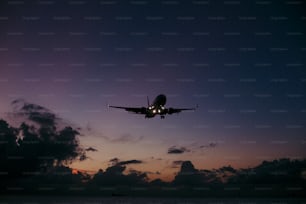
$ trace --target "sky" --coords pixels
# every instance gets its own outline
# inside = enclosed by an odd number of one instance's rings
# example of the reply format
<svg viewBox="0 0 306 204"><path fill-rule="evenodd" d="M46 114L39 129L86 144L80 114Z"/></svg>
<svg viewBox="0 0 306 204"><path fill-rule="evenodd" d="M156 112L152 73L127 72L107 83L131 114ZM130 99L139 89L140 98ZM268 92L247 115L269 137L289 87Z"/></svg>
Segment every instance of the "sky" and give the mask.
<svg viewBox="0 0 306 204"><path fill-rule="evenodd" d="M86 161L72 163L73 168L95 172L100 168L104 169L110 164L109 160L117 158L123 161L136 159L144 162L128 166L133 169L152 172L149 177L170 180L178 170L172 162L182 160L191 160L198 169L210 169L230 165L236 168L250 167L267 160L285 157L294 158L305 158L306 86L305 58L306 53L305 32L306 25L305 2L285 0L249 1L169 1L165 0L147 1L70 1L64 0L18 1L1 1L0 19L0 117L5 118L12 109L11 102L17 98L46 107L72 123L82 127L81 143L86 147L93 147L99 151L87 152L90 158ZM107 104L123 106L139 107L146 106L146 96L152 101L160 92L167 96L167 107L182 108L200 106L196 111L170 115L163 120L158 117L146 120L143 115L130 114L121 110L108 109Z"/></svg>

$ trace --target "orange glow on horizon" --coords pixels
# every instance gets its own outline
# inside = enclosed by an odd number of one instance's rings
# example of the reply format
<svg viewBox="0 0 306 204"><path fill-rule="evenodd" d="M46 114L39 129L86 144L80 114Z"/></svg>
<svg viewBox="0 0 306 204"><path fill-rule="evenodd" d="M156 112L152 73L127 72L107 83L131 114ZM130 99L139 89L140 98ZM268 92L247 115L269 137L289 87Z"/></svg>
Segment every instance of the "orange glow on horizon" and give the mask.
<svg viewBox="0 0 306 204"><path fill-rule="evenodd" d="M76 175L77 174L79 173L77 169L72 169L72 174Z"/></svg>

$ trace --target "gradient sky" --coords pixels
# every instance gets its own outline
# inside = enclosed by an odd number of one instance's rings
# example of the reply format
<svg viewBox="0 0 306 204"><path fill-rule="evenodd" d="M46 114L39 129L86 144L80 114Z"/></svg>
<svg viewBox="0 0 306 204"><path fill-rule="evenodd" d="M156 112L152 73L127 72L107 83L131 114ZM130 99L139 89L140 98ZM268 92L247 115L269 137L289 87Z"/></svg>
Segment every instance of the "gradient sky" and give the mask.
<svg viewBox="0 0 306 204"><path fill-rule="evenodd" d="M1 1L0 18L0 117L5 117L12 110L11 101L18 98L47 107L63 118L82 127L84 131L81 141L84 146L97 148L98 152L89 152L89 160L72 164L75 168L95 171L100 168L106 169L110 159L116 157L122 160L138 159L143 160L143 164L129 165L129 168L153 172L150 177L171 178L178 169L171 164L176 160L191 160L197 168L209 169L229 165L237 168L253 166L263 161L282 157L305 158L306 86L306 42L305 37L306 27L305 2L284 0L252 1L168 1L164 0L146 1L79 1L42 0L40 1ZM146 106L146 95L152 100L160 93L167 94L167 107L194 107L197 103L200 107L194 112L189 112L167 116L164 121L158 117L146 120L142 115L134 115L120 110L108 109L107 104L126 106ZM168 149L173 146L189 150L181 154L167 154ZM211 143L218 145L210 147ZM159 171L161 175L153 173Z"/></svg>

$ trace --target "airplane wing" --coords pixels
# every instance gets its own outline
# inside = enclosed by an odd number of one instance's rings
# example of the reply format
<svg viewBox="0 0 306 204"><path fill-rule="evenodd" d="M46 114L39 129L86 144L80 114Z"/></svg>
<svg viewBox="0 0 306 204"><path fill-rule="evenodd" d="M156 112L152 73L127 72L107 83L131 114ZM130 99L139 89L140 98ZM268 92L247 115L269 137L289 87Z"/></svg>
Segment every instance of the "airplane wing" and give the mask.
<svg viewBox="0 0 306 204"><path fill-rule="evenodd" d="M108 107L120 109L123 109L129 112L132 112L138 114L146 114L146 108L144 107L129 107L113 106L108 106Z"/></svg>
<svg viewBox="0 0 306 204"><path fill-rule="evenodd" d="M196 108L168 108L167 111L168 114L179 113L183 111L189 111L196 110L197 106Z"/></svg>

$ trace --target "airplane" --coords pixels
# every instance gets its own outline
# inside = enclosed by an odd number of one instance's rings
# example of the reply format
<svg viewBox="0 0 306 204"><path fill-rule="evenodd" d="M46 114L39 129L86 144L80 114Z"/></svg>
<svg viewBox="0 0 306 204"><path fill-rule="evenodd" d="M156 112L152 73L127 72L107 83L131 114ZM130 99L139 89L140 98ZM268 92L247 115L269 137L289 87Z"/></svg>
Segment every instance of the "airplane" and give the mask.
<svg viewBox="0 0 306 204"><path fill-rule="evenodd" d="M194 110L198 107L194 108L165 108L164 106L166 103L166 96L163 94L159 94L154 100L152 104L150 104L148 96L147 99L147 107L130 107L114 106L110 105L107 107L114 108L123 109L129 112L135 113L138 114L144 114L145 116L145 118L152 118L156 116L156 115L160 115L161 119L164 119L166 114L180 113L181 111L185 111Z"/></svg>

